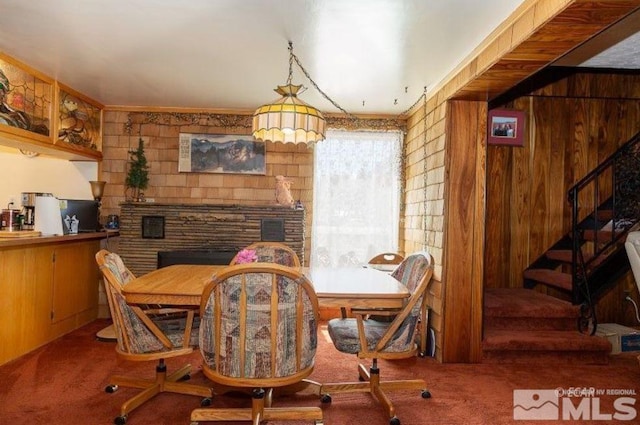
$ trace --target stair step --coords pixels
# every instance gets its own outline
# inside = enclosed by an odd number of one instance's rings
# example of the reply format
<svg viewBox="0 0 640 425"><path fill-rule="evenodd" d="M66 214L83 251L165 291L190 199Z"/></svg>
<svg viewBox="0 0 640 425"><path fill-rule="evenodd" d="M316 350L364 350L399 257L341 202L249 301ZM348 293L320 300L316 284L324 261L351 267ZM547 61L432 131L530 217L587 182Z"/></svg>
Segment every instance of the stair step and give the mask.
<svg viewBox="0 0 640 425"><path fill-rule="evenodd" d="M484 292L484 312L485 316L494 317L517 318L515 317L545 317L576 318L579 314L579 307L573 305L569 302L541 293L531 289L517 288L487 288Z"/></svg>
<svg viewBox="0 0 640 425"><path fill-rule="evenodd" d="M545 253L547 258L552 260L559 261L564 263L571 264L572 262L572 250L550 250ZM597 267L607 259L611 252L615 252L614 248L610 247L610 248L604 251L588 265L589 269L590 270ZM583 254L584 261L587 262L591 261L594 257L593 254Z"/></svg>
<svg viewBox="0 0 640 425"><path fill-rule="evenodd" d="M572 250L548 250L545 254L548 259L571 264L573 259L572 254ZM584 254L584 260L589 261L593 256L590 254Z"/></svg>
<svg viewBox="0 0 640 425"><path fill-rule="evenodd" d="M573 260L572 253L574 252L571 250L548 250L545 254L548 259L567 263L571 263Z"/></svg>
<svg viewBox="0 0 640 425"><path fill-rule="evenodd" d="M486 329L537 330L568 330L572 331L577 329L577 318L579 314L579 307L568 302L530 289L518 288L491 288L484 291L484 325Z"/></svg>
<svg viewBox="0 0 640 425"><path fill-rule="evenodd" d="M592 229L587 229L583 231L583 238L588 241L596 241L596 237L598 243L607 243L613 241L616 236L621 234L624 232L621 230L616 230L615 232L610 230L599 230L595 231Z"/></svg>
<svg viewBox="0 0 640 425"><path fill-rule="evenodd" d="M608 221L613 219L613 210L607 209L599 209L596 214L594 214L597 220L602 221Z"/></svg>
<svg viewBox="0 0 640 425"><path fill-rule="evenodd" d="M521 331L485 329L483 344L483 361L492 362L525 363L539 361L568 364L577 361L582 363L607 364L612 347L610 342L605 338L582 334L578 331L538 330Z"/></svg>
<svg viewBox="0 0 640 425"><path fill-rule="evenodd" d="M524 271L523 276L526 279L532 280L568 292L572 292L572 277L570 274L548 269L529 269Z"/></svg>

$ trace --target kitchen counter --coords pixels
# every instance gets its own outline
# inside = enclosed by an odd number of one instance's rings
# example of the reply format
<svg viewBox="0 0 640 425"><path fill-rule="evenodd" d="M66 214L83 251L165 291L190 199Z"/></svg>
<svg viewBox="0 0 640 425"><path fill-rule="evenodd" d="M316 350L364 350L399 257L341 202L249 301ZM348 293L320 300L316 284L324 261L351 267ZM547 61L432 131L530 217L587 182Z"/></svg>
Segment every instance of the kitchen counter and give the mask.
<svg viewBox="0 0 640 425"><path fill-rule="evenodd" d="M7 247L14 247L55 243L102 239L118 236L119 232L117 229L97 232L72 234L68 235L43 235L35 237L14 237L4 238L0 237L0 249Z"/></svg>

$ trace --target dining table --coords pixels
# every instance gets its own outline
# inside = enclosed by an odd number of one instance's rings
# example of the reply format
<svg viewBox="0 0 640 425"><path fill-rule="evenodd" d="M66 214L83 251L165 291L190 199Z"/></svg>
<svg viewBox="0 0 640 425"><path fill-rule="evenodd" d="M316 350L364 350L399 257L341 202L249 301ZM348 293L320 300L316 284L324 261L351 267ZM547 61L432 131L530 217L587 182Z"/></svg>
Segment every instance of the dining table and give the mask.
<svg viewBox="0 0 640 425"><path fill-rule="evenodd" d="M312 282L320 307L374 309L400 309L411 294L406 287L387 272L382 272L373 268L352 266L335 268L325 267L301 267L297 268ZM230 266L224 265L210 265L176 264L154 270L127 283L121 290L128 304L154 304L180 306L200 306L204 289L216 273ZM296 393L306 393L318 396L332 391L336 388L341 388L341 383L322 383L304 378L298 383L277 390L277 395ZM225 385L214 385L212 391L217 395L233 390Z"/></svg>
<svg viewBox="0 0 640 425"><path fill-rule="evenodd" d="M300 271L309 279L313 286L321 307L344 307L368 309L393 308L401 308L410 294L405 286L389 274L370 268L353 266L336 268L316 267L299 267ZM215 273L229 266L223 265L210 265L176 264L154 270L131 281L121 289L128 304L154 304L184 306L199 306L204 288L212 279Z"/></svg>

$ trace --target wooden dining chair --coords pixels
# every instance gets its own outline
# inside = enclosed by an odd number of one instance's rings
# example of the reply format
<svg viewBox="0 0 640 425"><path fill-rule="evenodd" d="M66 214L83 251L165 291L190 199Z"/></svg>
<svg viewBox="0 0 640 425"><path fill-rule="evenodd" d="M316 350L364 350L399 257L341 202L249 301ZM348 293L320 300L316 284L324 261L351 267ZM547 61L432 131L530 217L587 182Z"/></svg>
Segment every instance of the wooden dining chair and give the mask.
<svg viewBox="0 0 640 425"><path fill-rule="evenodd" d="M431 398L430 394L423 379L384 381L380 380L380 371L378 367L378 359L401 359L415 356L419 349L415 341L425 295L433 274L433 259L429 253L414 253L406 258L399 266L402 271L404 282L411 294L403 308L392 310L373 310L352 308L351 313L355 318L345 318L333 319L328 322L328 331L332 341L337 350L345 353L356 354L359 359L370 359L373 363L368 370L362 363L358 363L359 382L342 382L323 384L321 389L322 401L326 403L331 402L331 394L362 392L370 393L383 405L390 419L390 425L399 425L400 421L396 415L394 406L386 392L392 390L421 390L422 398ZM381 322L369 318L372 314L395 316L391 322Z"/></svg>
<svg viewBox="0 0 640 425"><path fill-rule="evenodd" d="M429 324L430 308L428 304L428 300L426 295L422 297L422 302L418 327L418 334L419 348L418 355L421 357L426 357L428 353L427 352L428 332ZM408 264L403 262L390 274L403 284L408 287L410 292L413 292L412 285L415 285L416 280L412 273L413 273L413 267L408 267ZM431 255L425 253L424 255L431 259L432 263ZM388 320L393 318L393 315Z"/></svg>
<svg viewBox="0 0 640 425"><path fill-rule="evenodd" d="M298 256L294 250L284 243L274 242L256 242L244 248L244 250L252 250L256 252L257 262L275 263L291 267L300 267L301 263ZM237 263L239 256L238 254L231 260L230 265L238 264Z"/></svg>
<svg viewBox="0 0 640 425"><path fill-rule="evenodd" d="M106 294L116 334L116 355L127 361L158 361L154 379L144 379L127 376L111 376L105 391L111 394L121 386L143 389L139 393L122 404L120 410L120 415L113 420L116 425L125 425L129 413L161 392L169 392L203 397L201 403L208 406L212 392L210 387L196 385L178 381L190 378L191 367L188 363L168 376L165 362L166 358L181 356L192 353L197 345L198 320L195 320L196 309L160 308L145 308L127 303L122 293L122 288L134 279L119 255L103 249L98 252L95 257L104 278Z"/></svg>
<svg viewBox="0 0 640 425"><path fill-rule="evenodd" d="M386 252L373 256L368 262L368 264L375 265L395 265L399 264L404 260L403 256L397 253L390 252Z"/></svg>
<svg viewBox="0 0 640 425"><path fill-rule="evenodd" d="M256 425L268 420L308 420L321 425L323 417L321 407L272 407L274 390L301 383L313 370L317 345L318 301L314 290L308 279L297 270L274 263L248 263L230 266L216 274L204 290L200 312L201 318L199 345L203 360L203 374L213 381L214 392L217 387L251 390L252 407L234 408L199 408L192 411L191 416L192 425L201 421L248 421Z"/></svg>

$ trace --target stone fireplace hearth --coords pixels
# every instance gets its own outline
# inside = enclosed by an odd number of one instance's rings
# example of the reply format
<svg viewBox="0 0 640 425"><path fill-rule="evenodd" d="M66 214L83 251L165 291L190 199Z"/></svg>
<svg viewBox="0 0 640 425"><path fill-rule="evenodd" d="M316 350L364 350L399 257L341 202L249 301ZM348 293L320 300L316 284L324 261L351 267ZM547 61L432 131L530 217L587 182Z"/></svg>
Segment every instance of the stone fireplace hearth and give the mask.
<svg viewBox="0 0 640 425"><path fill-rule="evenodd" d="M295 250L302 262L304 258L305 211L279 206L262 206L195 204L125 203L121 205L119 253L131 271L136 275L142 275L156 269L158 260L158 252L171 251L207 250L221 253L236 252L254 242L265 240L283 242Z"/></svg>

